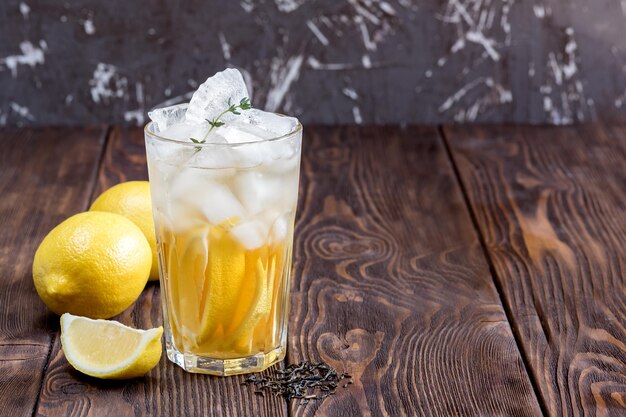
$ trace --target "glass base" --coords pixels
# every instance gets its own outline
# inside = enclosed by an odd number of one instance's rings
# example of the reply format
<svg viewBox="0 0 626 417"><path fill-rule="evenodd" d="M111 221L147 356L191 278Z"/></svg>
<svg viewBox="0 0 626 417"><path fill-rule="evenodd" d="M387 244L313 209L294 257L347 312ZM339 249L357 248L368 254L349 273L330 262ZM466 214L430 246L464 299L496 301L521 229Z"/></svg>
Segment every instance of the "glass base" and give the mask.
<svg viewBox="0 0 626 417"><path fill-rule="evenodd" d="M286 349L282 346L266 353L261 353L251 356L234 359L215 359L178 351L172 344L166 343L167 358L188 372L214 375L221 376L226 376L256 372L260 372L281 361L285 358L286 353Z"/></svg>

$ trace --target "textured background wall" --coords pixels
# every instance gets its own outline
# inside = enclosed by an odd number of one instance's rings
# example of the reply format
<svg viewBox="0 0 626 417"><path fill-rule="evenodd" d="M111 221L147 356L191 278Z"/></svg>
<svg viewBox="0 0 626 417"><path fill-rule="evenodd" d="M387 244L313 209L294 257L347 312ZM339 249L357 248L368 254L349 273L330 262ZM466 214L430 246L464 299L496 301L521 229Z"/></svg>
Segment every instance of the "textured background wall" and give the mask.
<svg viewBox="0 0 626 417"><path fill-rule="evenodd" d="M241 69L253 87L253 102L258 107L299 115L305 123L431 123L461 121L564 123L594 120L626 120L626 0L264 0L219 1L123 0L62 2L58 0L3 0L0 4L0 125L31 124L73 124L103 122L144 123L146 111L154 106L186 100L203 78L229 65Z"/></svg>

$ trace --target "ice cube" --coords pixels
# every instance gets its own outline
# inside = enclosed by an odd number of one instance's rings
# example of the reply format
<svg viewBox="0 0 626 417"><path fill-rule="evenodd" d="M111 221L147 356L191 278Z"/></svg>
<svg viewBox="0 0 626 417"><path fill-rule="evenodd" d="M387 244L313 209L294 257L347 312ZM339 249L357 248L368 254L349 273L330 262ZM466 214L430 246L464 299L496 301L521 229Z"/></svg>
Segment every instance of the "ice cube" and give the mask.
<svg viewBox="0 0 626 417"><path fill-rule="evenodd" d="M299 162L299 157L291 155L293 156L287 156L283 158L279 158L273 161L267 165L266 169L271 173L277 174L296 175L292 172L288 172L297 169Z"/></svg>
<svg viewBox="0 0 626 417"><path fill-rule="evenodd" d="M211 134L210 136L216 136L221 138L228 143L235 144L254 142L273 138L275 136L263 129L250 124L233 121L217 129L214 129L215 135Z"/></svg>
<svg viewBox="0 0 626 417"><path fill-rule="evenodd" d="M146 143L146 151L148 156L148 160L160 161L162 163L155 163L155 169L162 171L170 171L175 170L175 167L191 163L194 156L197 152L195 146L187 146L168 141L156 140L148 140ZM208 128L208 124L202 125L193 125L186 123L179 123L170 126L158 134L159 136L174 140L188 143L192 145L190 138L203 138Z"/></svg>
<svg viewBox="0 0 626 417"><path fill-rule="evenodd" d="M226 177L234 175L236 171L235 167L236 163L232 152L226 147L212 147L203 147L200 151L195 153L191 163L194 167L206 168L204 175L215 178L222 177Z"/></svg>
<svg viewBox="0 0 626 417"><path fill-rule="evenodd" d="M187 122L178 123L170 125L165 129L158 132L158 135L165 138L187 142L191 142L191 138L195 139L199 141L203 140L209 129L208 123L206 122L198 124L194 124Z"/></svg>
<svg viewBox="0 0 626 417"><path fill-rule="evenodd" d="M238 224L231 228L230 232L246 249L250 250L255 249L263 245L267 238L269 232L267 226L262 222L258 220L250 220Z"/></svg>
<svg viewBox="0 0 626 417"><path fill-rule="evenodd" d="M215 130L209 137L218 137L230 144L235 145L230 148L234 159L239 167L254 167L263 164L268 164L278 159L288 158L294 155L296 150L294 149L292 141L269 141L266 139L271 139L276 137L276 135L257 126L243 122L231 122Z"/></svg>
<svg viewBox="0 0 626 417"><path fill-rule="evenodd" d="M182 233L200 227L206 226L206 220L198 212L194 206L184 203L174 201L170 203L169 212L169 219L171 226L171 230L177 233Z"/></svg>
<svg viewBox="0 0 626 417"><path fill-rule="evenodd" d="M272 176L256 171L238 173L234 180L233 190L238 199L249 214L253 215L269 209L279 209L286 205L285 196L285 192L290 195L289 190L284 190L284 182L282 178L278 176Z"/></svg>
<svg viewBox="0 0 626 417"><path fill-rule="evenodd" d="M195 191L202 195L202 202L201 210L208 220L213 224L219 224L228 219L242 219L245 215L245 210L239 201L227 186L221 183L207 181L203 189Z"/></svg>
<svg viewBox="0 0 626 417"><path fill-rule="evenodd" d="M275 176L280 180L281 184L280 187L282 191L280 201L285 209L290 210L294 208L297 204L297 199L299 184L299 179L298 175L286 174L288 175L281 175L279 174Z"/></svg>
<svg viewBox="0 0 626 417"><path fill-rule="evenodd" d="M250 125L225 125L216 130L216 135L209 135L219 137L226 142L236 146L230 147L231 160L239 167L243 167L248 168L260 165L272 159L271 150L263 143L255 143L271 137L267 132L263 130Z"/></svg>
<svg viewBox="0 0 626 417"><path fill-rule="evenodd" d="M238 104L243 98L250 97L241 73L235 69L226 69L207 79L192 96L186 114L186 121L193 123L201 123L207 119L213 120L232 104ZM231 113L227 113L220 118L220 121L225 122L239 116Z"/></svg>
<svg viewBox="0 0 626 417"><path fill-rule="evenodd" d="M223 126L214 130L215 135L221 136L229 143L245 143L259 141L276 138L286 135L294 131L298 125L297 119L255 109L242 111L240 116L229 121Z"/></svg>
<svg viewBox="0 0 626 417"><path fill-rule="evenodd" d="M276 219L271 228L271 239L273 243L282 242L287 236L289 229L289 223L285 214Z"/></svg>
<svg viewBox="0 0 626 417"><path fill-rule="evenodd" d="M243 112L240 118L235 120L234 123L240 124L247 124L258 127L266 132L272 137L277 137L289 134L295 130L300 122L295 118L281 115L256 109L251 109L251 110Z"/></svg>
<svg viewBox="0 0 626 417"><path fill-rule="evenodd" d="M244 208L231 191L228 186L223 183L214 180L213 177L207 175L207 169L189 167L183 168L181 167L171 179L169 187L171 191L171 206L180 205L192 210L213 224L220 224L225 220L231 218L242 219L246 214Z"/></svg>
<svg viewBox="0 0 626 417"><path fill-rule="evenodd" d="M155 133L159 133L165 130L171 125L180 123L185 121L185 116L188 106L188 102L167 107L152 110L147 114L156 126Z"/></svg>
<svg viewBox="0 0 626 417"><path fill-rule="evenodd" d="M280 212L277 210L270 209L260 214L258 217L264 224L268 231L268 243L270 244L279 243L285 240L290 230L290 226L293 222L293 211Z"/></svg>
<svg viewBox="0 0 626 417"><path fill-rule="evenodd" d="M151 191L154 216L165 229L177 232L182 232L206 223L203 215L196 209L194 205L188 203L183 197L189 194L187 188L182 186L183 183L188 181L180 181L178 176L172 179L173 183L179 187L174 189L167 178L153 176L154 170L150 169ZM170 175L176 169L169 167L166 175ZM156 171L160 174L164 174L162 171ZM183 172L182 178L187 172Z"/></svg>
<svg viewBox="0 0 626 417"><path fill-rule="evenodd" d="M175 167L185 164L192 158L195 151L193 147L181 146L173 142L156 140L148 140L146 143L146 151L148 158L148 165L152 164L155 171L159 171L161 176L169 177L169 172L176 169Z"/></svg>

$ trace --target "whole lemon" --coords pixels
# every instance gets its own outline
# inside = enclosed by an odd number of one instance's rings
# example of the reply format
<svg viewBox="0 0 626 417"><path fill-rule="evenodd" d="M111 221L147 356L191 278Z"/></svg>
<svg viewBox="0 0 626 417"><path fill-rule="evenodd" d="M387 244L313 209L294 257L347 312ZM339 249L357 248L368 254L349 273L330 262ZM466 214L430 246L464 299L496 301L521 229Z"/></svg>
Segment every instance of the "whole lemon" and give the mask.
<svg viewBox="0 0 626 417"><path fill-rule="evenodd" d="M33 277L36 290L43 301L52 311L60 315L67 312L93 318L109 318L118 314L127 308L137 299L147 282L152 262L152 257L150 247L141 230L132 222L121 215L103 212L86 212L72 216L58 225L44 238L36 252L33 263Z"/></svg>
<svg viewBox="0 0 626 417"><path fill-rule="evenodd" d="M149 280L158 280L159 276L158 271L158 259L156 251L156 242L155 227L152 210L149 183L148 181L130 181L115 185L102 193L92 204L90 211L100 211L116 213L122 215L135 223L143 232L151 247L153 259L153 261Z"/></svg>

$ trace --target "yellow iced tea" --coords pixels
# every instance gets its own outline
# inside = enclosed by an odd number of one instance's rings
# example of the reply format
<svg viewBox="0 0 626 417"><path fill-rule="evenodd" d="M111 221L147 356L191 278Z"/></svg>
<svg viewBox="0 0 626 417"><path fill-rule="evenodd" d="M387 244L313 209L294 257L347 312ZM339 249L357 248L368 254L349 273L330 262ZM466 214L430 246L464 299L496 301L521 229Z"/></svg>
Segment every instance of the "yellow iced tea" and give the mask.
<svg viewBox="0 0 626 417"><path fill-rule="evenodd" d="M229 219L216 226L207 224L179 233L164 229L160 231L160 249L167 294L166 300L173 341L178 349L201 356L219 359L241 358L271 351L280 347L284 311L287 307L285 297L285 287L290 268L292 235L283 240L264 244L257 248L247 249L231 233L232 227L237 225L237 219Z"/></svg>
<svg viewBox="0 0 626 417"><path fill-rule="evenodd" d="M162 138L152 133L149 124L146 128L146 150L157 239L166 349L169 359L188 371L223 375L259 371L283 359L286 351L286 333L294 222L297 200L301 143L301 125L297 125L292 134L277 138L236 144L198 144ZM248 139L254 131L254 126L246 126L246 131L234 131Z"/></svg>

